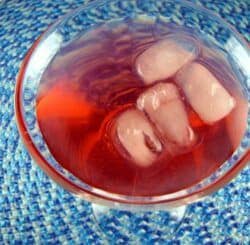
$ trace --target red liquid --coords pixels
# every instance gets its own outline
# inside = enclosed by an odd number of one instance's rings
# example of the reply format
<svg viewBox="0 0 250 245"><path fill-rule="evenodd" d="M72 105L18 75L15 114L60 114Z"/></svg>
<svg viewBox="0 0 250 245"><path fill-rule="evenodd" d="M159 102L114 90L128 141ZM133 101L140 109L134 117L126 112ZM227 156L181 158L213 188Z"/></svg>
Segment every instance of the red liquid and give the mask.
<svg viewBox="0 0 250 245"><path fill-rule="evenodd" d="M185 102L191 126L200 138L199 142L188 152L173 157L167 154L161 155L151 166L146 168L138 166L128 159L121 155L114 145L110 132L111 125L119 113L129 107L134 107L139 94L147 88L133 70L134 49L137 53L142 48L133 46L135 32L131 34L129 40L121 41L125 35L123 32L113 33L101 30L101 35L98 31L98 38L94 32L95 41L87 48L81 49L92 37L79 41L62 51L62 55L55 58L50 68L43 77L37 101L37 113L40 129L49 148L54 157L61 165L83 181L93 186L112 192L121 194L150 196L171 193L191 186L211 174L224 162L231 156L242 136L242 131L236 133L236 140L232 141L231 131L237 128L238 123L243 122L243 127L246 114L238 112L245 106L244 100L239 96L239 102L234 110L225 118L212 125L205 125L186 101ZM236 91L235 87L230 83L226 83L221 81L226 88ZM239 116L235 119L237 112ZM235 94L240 94L238 90Z"/></svg>

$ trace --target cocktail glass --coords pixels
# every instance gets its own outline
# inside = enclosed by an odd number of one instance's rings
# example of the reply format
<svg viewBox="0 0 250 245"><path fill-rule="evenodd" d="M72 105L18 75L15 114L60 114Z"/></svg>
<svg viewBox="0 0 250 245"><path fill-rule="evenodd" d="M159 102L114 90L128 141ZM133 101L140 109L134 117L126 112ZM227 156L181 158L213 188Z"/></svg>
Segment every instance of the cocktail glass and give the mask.
<svg viewBox="0 0 250 245"><path fill-rule="evenodd" d="M17 122L20 134L27 149L35 161L44 171L50 177L61 186L78 196L92 203L93 212L97 226L100 228L107 240L126 242L130 241L134 242L143 241L143 236L147 236L147 241L157 241L167 240L171 238L180 225L186 211L186 205L196 201L217 190L231 180L247 163L250 159L250 126L249 115L245 133L240 144L231 157L209 176L193 186L173 193L156 196L127 196L109 192L89 185L77 178L59 164L50 152L44 140L38 125L36 114L36 99L41 78L50 62L64 44L71 42L88 31L111 20L121 20L131 18L140 21L158 22L168 24L172 23L178 26L188 28L202 39L207 40L224 53L226 59L231 65L232 70L237 79L246 99L249 104L250 96L250 60L249 47L245 40L238 34L236 30L215 14L201 7L182 0L110 0L108 1L94 1L77 9L64 16L46 30L32 46L24 60L17 79L15 95L15 106Z"/></svg>

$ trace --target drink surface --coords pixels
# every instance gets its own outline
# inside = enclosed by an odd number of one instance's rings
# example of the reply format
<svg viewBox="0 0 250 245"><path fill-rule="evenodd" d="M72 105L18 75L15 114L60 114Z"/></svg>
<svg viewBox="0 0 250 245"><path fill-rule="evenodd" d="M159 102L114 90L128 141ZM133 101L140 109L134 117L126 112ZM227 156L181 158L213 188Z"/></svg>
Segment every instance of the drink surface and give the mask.
<svg viewBox="0 0 250 245"><path fill-rule="evenodd" d="M64 47L53 60L43 75L37 98L37 115L40 129L52 155L63 167L88 184L115 193L140 196L152 196L170 193L192 186L211 174L227 160L239 144L246 126L247 112L247 103L236 80L222 54L187 30L181 30L172 26L157 25L148 23L122 22L106 24L88 32L73 42ZM184 84L193 82L196 87L194 76L199 76L202 85L207 73L193 73L188 70L194 71L197 64L201 64L216 78L223 87L222 96L234 101L226 108L224 113L216 112L208 113L211 108L197 104L197 94L202 97L198 99L201 105L205 99L201 92L207 89L201 89L194 91ZM142 99L152 91L156 94L162 87L168 89L170 84L174 85L174 89L170 94L170 98L176 90L178 101L174 110L164 107L158 113L141 104ZM169 68L168 73L161 70L157 62L150 64L150 68L156 66L159 72L147 73L148 69L144 70L146 58L154 60L154 56L161 44L163 48L159 53L164 55L164 47L167 53L166 57L167 63L170 52L176 61L168 64ZM122 131L122 127L126 129L126 124L139 130L144 127L143 133L154 134L159 143L157 148L151 138L142 143L139 138L131 138ZM182 135L177 138L178 133L170 131L180 129L181 125L180 120L185 120L191 130L193 137L192 143L182 146ZM155 58L165 61L163 56L159 57L157 52ZM146 149L138 155L137 149ZM132 118L131 124L127 123L128 118ZM161 120L161 114L166 117ZM175 64L177 69L172 69ZM151 48L151 52L145 52ZM224 100L223 105L228 102ZM174 113L179 110L179 114ZM133 116L138 118L133 120Z"/></svg>

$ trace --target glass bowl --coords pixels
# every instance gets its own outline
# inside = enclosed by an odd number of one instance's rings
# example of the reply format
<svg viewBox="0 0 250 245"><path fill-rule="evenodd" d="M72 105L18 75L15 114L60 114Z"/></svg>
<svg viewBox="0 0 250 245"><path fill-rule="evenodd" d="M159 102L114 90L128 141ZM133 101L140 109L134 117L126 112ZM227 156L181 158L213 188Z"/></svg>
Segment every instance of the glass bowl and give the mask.
<svg viewBox="0 0 250 245"><path fill-rule="evenodd" d="M148 21L152 23L170 23L190 29L205 40L209 40L215 46L224 53L234 72L248 101L250 100L250 72L249 49L248 44L235 30L219 17L210 11L203 8L182 0L111 0L109 1L95 1L69 13L47 29L33 45L26 56L21 67L17 80L15 95L15 109L18 128L25 145L37 164L57 183L78 196L94 203L128 209L144 209L155 210L181 206L199 199L223 186L235 176L247 163L250 159L250 125L249 114L246 132L239 146L228 160L211 175L197 184L189 188L169 194L149 197L140 197L120 195L90 186L74 176L60 165L53 157L48 148L39 128L36 115L36 98L41 77L52 59L63 46L71 42L88 31L111 20L122 20L128 18L138 21Z"/></svg>

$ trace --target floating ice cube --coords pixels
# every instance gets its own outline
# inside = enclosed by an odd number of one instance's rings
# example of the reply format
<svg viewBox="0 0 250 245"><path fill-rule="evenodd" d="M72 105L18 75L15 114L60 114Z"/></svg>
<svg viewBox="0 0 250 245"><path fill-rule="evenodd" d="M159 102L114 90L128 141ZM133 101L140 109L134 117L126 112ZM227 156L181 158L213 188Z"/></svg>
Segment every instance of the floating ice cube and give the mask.
<svg viewBox="0 0 250 245"><path fill-rule="evenodd" d="M223 118L229 114L235 105L235 100L220 83L216 78L207 68L202 65L198 63L193 63L186 66L177 73L176 80L177 84L182 88L189 102L193 108L203 121L209 124L211 124Z"/></svg>
<svg viewBox="0 0 250 245"><path fill-rule="evenodd" d="M129 109L121 114L117 119L115 126L115 132L118 139L120 143L130 156L135 163L143 167L150 166L156 158L158 153L162 152L162 147L161 143L155 134L153 129L151 125L142 112L138 110L134 109Z"/></svg>
<svg viewBox="0 0 250 245"><path fill-rule="evenodd" d="M196 138L195 134L189 124L188 118L185 109L184 105L181 99L177 88L174 84L166 83L160 83L150 88L140 95L137 101L137 107L141 110L147 113L150 119L155 125L162 136L168 141L182 147L191 146L194 142Z"/></svg>
<svg viewBox="0 0 250 245"><path fill-rule="evenodd" d="M140 55L138 57L135 62L136 70L139 75L146 84L150 84L156 81L162 80L172 76L185 64L191 61L196 57L198 53L198 49L192 39L187 38L179 36L172 36L168 38L157 42L147 49Z"/></svg>

